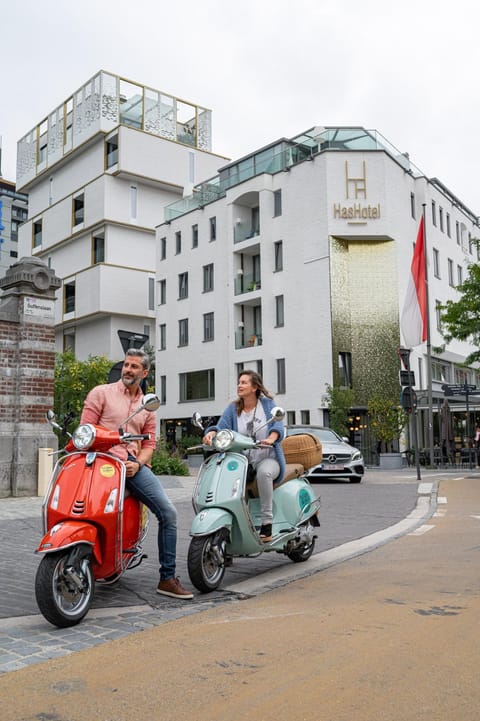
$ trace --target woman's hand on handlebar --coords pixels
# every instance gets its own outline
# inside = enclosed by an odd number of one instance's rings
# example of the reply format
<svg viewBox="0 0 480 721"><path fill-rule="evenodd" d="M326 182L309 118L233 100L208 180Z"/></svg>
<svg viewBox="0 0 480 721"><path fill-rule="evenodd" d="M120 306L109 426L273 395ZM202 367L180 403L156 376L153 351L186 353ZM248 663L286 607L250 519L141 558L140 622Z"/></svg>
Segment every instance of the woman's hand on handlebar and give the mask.
<svg viewBox="0 0 480 721"><path fill-rule="evenodd" d="M203 440L202 438L204 445L212 446L210 445L212 445L213 438L215 437L216 433L215 431L210 431L204 435Z"/></svg>

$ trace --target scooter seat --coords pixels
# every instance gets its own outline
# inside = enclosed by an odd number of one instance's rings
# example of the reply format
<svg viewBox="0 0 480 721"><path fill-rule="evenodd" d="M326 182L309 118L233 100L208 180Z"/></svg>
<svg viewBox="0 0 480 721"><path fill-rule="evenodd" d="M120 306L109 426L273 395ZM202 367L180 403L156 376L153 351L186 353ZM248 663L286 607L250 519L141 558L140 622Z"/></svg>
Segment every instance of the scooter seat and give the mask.
<svg viewBox="0 0 480 721"><path fill-rule="evenodd" d="M304 471L304 466L299 463L290 463L285 465L285 472L283 478L273 485L275 489L287 482L303 475ZM249 498L258 498L259 496L256 478L246 485L246 496Z"/></svg>

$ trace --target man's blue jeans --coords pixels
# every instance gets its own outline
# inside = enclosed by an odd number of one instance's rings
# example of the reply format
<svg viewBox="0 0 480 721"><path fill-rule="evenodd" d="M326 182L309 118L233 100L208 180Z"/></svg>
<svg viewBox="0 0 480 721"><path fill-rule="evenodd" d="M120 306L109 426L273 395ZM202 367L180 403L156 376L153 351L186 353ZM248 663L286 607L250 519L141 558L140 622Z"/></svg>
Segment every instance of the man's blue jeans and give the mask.
<svg viewBox="0 0 480 721"><path fill-rule="evenodd" d="M158 550L160 566L160 579L165 580L175 577L176 561L177 523L177 511L168 497L160 481L147 466L142 466L134 476L126 479L126 486L131 493L148 507L158 519Z"/></svg>

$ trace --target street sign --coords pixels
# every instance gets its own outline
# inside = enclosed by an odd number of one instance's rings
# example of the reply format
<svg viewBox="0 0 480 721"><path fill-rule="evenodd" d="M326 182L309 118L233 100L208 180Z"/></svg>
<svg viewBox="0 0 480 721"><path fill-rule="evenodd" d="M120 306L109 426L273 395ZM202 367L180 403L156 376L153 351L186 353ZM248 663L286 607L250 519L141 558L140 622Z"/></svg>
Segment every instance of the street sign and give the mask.
<svg viewBox="0 0 480 721"><path fill-rule="evenodd" d="M415 390L412 387L408 386L402 389L401 394L401 405L408 413L417 408L417 398Z"/></svg>
<svg viewBox="0 0 480 721"><path fill-rule="evenodd" d="M477 390L477 386L465 383L463 384L443 384L442 389L444 392L445 396L460 395L465 395L473 393Z"/></svg>
<svg viewBox="0 0 480 721"><path fill-rule="evenodd" d="M400 385L403 386L415 386L415 376L414 371L401 370L399 371Z"/></svg>
<svg viewBox="0 0 480 721"><path fill-rule="evenodd" d="M405 369L408 369L409 367L410 349L408 349L400 347L399 349L398 347L398 354Z"/></svg>

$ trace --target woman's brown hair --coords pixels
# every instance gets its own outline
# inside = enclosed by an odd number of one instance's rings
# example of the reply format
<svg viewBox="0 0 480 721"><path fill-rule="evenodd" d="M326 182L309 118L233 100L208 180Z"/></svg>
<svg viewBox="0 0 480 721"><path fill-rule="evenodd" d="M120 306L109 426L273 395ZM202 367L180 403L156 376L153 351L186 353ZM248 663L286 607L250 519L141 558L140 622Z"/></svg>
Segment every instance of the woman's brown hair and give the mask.
<svg viewBox="0 0 480 721"><path fill-rule="evenodd" d="M248 369L240 371L238 375L237 384L242 376L247 376L250 378L252 385L256 386L256 393L257 399L262 395L272 400L273 396L270 391L267 390L263 384L263 380L259 374L252 370ZM244 402L242 398L238 398L235 402L236 405L237 415L240 415L243 410Z"/></svg>

